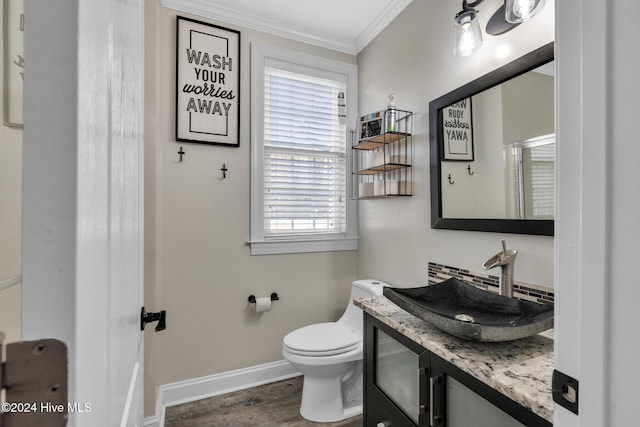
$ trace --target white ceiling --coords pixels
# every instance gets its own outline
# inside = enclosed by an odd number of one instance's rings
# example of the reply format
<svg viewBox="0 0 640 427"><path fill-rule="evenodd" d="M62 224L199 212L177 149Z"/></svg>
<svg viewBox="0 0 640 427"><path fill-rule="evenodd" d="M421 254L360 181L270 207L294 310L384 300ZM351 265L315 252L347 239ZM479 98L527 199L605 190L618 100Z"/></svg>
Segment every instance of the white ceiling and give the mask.
<svg viewBox="0 0 640 427"><path fill-rule="evenodd" d="M356 54L361 50L399 14L413 0L231 0L161 0L162 6L184 12L286 37L324 47L352 54Z"/></svg>

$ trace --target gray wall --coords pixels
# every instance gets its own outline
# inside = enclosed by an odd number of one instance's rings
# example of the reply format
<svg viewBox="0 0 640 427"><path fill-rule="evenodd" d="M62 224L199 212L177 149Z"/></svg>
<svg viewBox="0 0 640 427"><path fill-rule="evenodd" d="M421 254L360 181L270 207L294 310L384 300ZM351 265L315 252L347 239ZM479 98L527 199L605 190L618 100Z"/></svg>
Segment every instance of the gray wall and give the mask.
<svg viewBox="0 0 640 427"><path fill-rule="evenodd" d="M287 255L249 256L250 248L244 243L249 240L250 186L250 43L286 48L355 64L355 57L207 19L190 17L241 31L241 123L239 148L174 142L175 96L175 44L176 12L159 6L159 1L147 2L146 21L146 176L146 211L145 304L149 310L167 309L167 330L155 335L150 327L145 335L145 416L154 415L157 388L161 385L281 360L282 339L286 333L307 324L336 320L347 305L351 283L356 277L356 251ZM249 295L266 296L275 291L281 296L270 311L257 315L247 300ZM186 153L183 163L178 163L178 150L181 145ZM226 180L221 180L223 163L228 169Z"/></svg>
<svg viewBox="0 0 640 427"><path fill-rule="evenodd" d="M549 2L543 11L532 20L501 36L485 35L483 48L472 56L464 58L455 57L452 53L452 37L453 17L460 8L459 2L425 0L413 2L367 47L358 55L359 77L359 111L363 113L379 110L385 107L388 94L395 93L398 107L417 113L414 134L414 197L405 198L361 201L359 205L360 248L358 254L358 277L378 277L398 286L418 285L426 283L428 261L463 267L475 271L482 271L481 264L500 249L500 238L506 238L508 246L521 251L515 269L516 279L553 287L553 237L515 235L430 229L428 102L553 40L554 36L554 3ZM502 2L497 1L485 1L479 8L481 22L485 22Z"/></svg>

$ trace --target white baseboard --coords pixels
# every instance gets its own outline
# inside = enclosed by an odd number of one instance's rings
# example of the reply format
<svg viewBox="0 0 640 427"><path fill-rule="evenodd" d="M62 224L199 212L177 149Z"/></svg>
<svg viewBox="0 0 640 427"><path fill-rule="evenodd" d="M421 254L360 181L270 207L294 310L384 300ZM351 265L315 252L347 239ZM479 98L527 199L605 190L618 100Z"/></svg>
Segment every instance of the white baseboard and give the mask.
<svg viewBox="0 0 640 427"><path fill-rule="evenodd" d="M301 375L287 360L274 362L203 377L193 379L160 386L156 406L156 416L144 419L144 427L163 427L166 407L172 406L235 391L283 380Z"/></svg>

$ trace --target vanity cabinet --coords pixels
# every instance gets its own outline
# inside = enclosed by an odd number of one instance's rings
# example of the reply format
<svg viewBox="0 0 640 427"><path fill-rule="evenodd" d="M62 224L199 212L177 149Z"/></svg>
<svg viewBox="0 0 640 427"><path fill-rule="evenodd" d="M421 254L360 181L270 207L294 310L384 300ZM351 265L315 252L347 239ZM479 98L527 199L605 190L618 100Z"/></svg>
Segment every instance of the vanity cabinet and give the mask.
<svg viewBox="0 0 640 427"><path fill-rule="evenodd" d="M353 183L352 188L354 198L364 199L405 196L412 196L412 177L413 143L412 139L413 119L412 112L395 109L388 109L360 117L359 131L352 136L352 159Z"/></svg>
<svg viewBox="0 0 640 427"><path fill-rule="evenodd" d="M374 317L365 313L364 320L365 333L364 366L364 411L365 425L373 427L415 426L444 427L538 427L548 427L552 424L448 362L427 350Z"/></svg>

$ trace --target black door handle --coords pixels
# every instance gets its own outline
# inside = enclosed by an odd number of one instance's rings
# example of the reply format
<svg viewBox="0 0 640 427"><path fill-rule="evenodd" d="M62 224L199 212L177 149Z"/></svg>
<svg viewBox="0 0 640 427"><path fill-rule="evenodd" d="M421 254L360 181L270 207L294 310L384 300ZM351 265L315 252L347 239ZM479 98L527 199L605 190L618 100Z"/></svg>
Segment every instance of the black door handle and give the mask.
<svg viewBox="0 0 640 427"><path fill-rule="evenodd" d="M166 329L166 311L162 310L159 312L146 312L145 307L141 307L141 330L144 331L146 324L157 321L158 323L155 329L155 333Z"/></svg>

